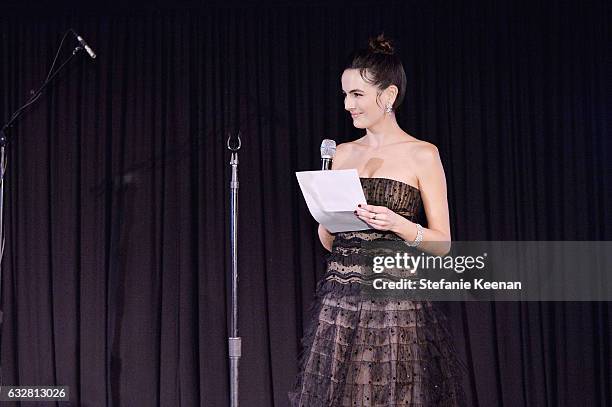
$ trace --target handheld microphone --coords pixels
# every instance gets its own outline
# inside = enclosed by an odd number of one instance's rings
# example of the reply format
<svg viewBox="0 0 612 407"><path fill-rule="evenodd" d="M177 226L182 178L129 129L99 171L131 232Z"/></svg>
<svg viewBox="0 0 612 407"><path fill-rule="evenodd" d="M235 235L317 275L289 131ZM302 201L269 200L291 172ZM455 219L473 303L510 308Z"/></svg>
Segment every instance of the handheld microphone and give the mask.
<svg viewBox="0 0 612 407"><path fill-rule="evenodd" d="M73 34L76 38L77 40L92 59L96 59L96 55L92 48L86 43L84 39L73 30L71 30Z"/></svg>
<svg viewBox="0 0 612 407"><path fill-rule="evenodd" d="M321 156L321 170L330 170L332 166L332 161L336 151L336 141L329 139L324 139L321 144L320 150Z"/></svg>

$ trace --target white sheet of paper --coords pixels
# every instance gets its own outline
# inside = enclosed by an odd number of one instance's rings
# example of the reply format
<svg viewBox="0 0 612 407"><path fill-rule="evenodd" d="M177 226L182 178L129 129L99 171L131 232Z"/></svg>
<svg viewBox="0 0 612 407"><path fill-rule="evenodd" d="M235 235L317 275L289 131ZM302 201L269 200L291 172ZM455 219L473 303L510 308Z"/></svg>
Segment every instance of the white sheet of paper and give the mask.
<svg viewBox="0 0 612 407"><path fill-rule="evenodd" d="M297 178L307 205L312 216L316 220L332 233L350 231L364 230L371 229L369 225L355 216L354 212L358 204L367 203L356 168L346 170L306 171L296 173Z"/></svg>

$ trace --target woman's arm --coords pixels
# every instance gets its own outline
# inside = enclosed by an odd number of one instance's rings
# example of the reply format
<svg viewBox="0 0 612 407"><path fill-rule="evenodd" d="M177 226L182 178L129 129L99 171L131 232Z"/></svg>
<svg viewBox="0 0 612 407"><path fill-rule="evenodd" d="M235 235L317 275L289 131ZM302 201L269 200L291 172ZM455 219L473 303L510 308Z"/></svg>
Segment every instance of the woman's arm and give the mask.
<svg viewBox="0 0 612 407"><path fill-rule="evenodd" d="M318 231L319 238L321 242L321 243L326 250L331 252L332 250L332 246L334 238L334 234L333 236L323 225L319 224Z"/></svg>
<svg viewBox="0 0 612 407"><path fill-rule="evenodd" d="M450 251L451 241L450 226L447 197L446 179L437 148L431 144L423 144L415 154L415 166L418 170L419 187L428 222L428 228L423 228L423 239L418 248L434 255L444 256ZM357 211L358 216L376 229L392 231L408 243L414 241L417 235L417 228L415 223L408 220L385 207L368 205L362 205ZM371 219L375 215L376 219Z"/></svg>
<svg viewBox="0 0 612 407"><path fill-rule="evenodd" d="M437 148L430 143L420 147L415 157L417 164L420 193L424 206L428 224L428 228L423 228L423 240L418 247L422 250L435 255L445 255L450 251L451 239L446 180L444 171ZM394 232L408 242L414 241L417 234L416 224L402 217L403 221L398 224Z"/></svg>

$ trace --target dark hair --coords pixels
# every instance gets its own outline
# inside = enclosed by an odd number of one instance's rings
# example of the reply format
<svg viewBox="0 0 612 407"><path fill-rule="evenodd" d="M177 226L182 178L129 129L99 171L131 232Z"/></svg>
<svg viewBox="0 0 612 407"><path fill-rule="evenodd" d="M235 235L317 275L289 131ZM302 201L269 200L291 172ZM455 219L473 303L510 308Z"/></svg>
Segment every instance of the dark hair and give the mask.
<svg viewBox="0 0 612 407"><path fill-rule="evenodd" d="M370 38L368 48L358 50L352 53L344 69L358 69L362 78L367 82L378 87L381 91L392 85L397 86L398 90L397 96L393 105L395 111L401 104L404 98L407 80L403 66L399 58L395 54L392 40L385 38L384 34L380 34L375 38Z"/></svg>

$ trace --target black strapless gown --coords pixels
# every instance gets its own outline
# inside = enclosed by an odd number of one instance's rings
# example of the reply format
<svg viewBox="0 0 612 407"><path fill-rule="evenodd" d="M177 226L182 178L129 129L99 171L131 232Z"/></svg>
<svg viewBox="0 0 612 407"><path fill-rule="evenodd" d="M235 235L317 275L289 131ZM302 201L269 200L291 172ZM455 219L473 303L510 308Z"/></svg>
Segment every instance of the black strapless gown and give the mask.
<svg viewBox="0 0 612 407"><path fill-rule="evenodd" d="M310 326L303 339L304 350L300 362L300 372L294 389L289 395L291 406L319 407L342 406L389 406L451 407L467 405L461 383L466 370L457 357L447 326L446 318L433 302L365 297L361 289L372 281L371 266L368 270L363 243L402 240L392 232L368 231L337 233L327 263L327 272L318 285ZM361 178L364 194L369 204L385 206L408 219L421 223L425 219L419 189L401 182L384 178Z"/></svg>

